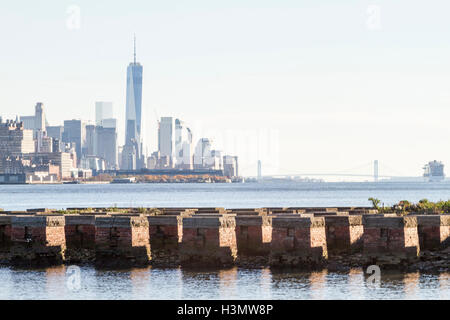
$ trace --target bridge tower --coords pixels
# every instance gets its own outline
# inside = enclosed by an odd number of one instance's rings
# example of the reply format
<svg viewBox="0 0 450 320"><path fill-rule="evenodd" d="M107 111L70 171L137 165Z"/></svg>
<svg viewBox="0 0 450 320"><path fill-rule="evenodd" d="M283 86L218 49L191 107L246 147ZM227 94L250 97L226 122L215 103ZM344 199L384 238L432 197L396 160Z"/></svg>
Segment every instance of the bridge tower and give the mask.
<svg viewBox="0 0 450 320"><path fill-rule="evenodd" d="M378 160L374 160L374 182L377 182L378 180L379 175L378 172Z"/></svg>
<svg viewBox="0 0 450 320"><path fill-rule="evenodd" d="M258 181L261 180L262 176L262 167L261 160L258 160L257 169L257 177Z"/></svg>

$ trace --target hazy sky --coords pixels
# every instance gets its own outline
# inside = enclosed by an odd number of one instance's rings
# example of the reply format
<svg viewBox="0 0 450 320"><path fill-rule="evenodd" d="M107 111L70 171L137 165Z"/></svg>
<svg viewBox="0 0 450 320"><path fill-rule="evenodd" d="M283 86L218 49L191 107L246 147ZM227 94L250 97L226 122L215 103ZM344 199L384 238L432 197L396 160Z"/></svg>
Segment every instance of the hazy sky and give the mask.
<svg viewBox="0 0 450 320"><path fill-rule="evenodd" d="M144 66L143 103L145 138L151 152L157 146L156 115L179 117L192 126L195 141L204 136L215 139L217 147L240 157L241 173L255 175L257 158L263 161L263 173L337 172L367 164L375 159L380 161L380 174L420 175L425 162L436 159L450 166L450 150L448 146L450 110L450 5L448 1L381 0L377 1L227 0L106 1L58 0L20 1L0 1L0 80L1 116L10 118L16 115L32 115L36 101L44 102L50 124L55 126L71 118L94 119L94 101L113 101L115 115L124 131L126 68L132 59L133 33L138 37L138 59ZM367 165L358 172L370 172ZM120 144L124 136L120 131Z"/></svg>

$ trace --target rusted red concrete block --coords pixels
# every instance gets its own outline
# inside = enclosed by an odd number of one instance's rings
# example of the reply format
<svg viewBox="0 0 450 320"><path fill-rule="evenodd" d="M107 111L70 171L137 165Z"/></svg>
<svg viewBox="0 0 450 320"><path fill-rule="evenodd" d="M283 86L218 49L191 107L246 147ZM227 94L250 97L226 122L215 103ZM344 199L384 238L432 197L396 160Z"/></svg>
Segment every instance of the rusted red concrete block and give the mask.
<svg viewBox="0 0 450 320"><path fill-rule="evenodd" d="M67 248L65 257L67 262L75 263L84 262L93 262L95 259L95 215L85 215L65 215L65 230L66 244Z"/></svg>
<svg viewBox="0 0 450 320"><path fill-rule="evenodd" d="M162 215L160 216L149 216L147 217L149 225L149 234L151 254L151 263L154 265L179 265L179 246L182 239L183 229L182 220L184 215Z"/></svg>
<svg viewBox="0 0 450 320"><path fill-rule="evenodd" d="M426 250L434 250L444 248L449 246L450 238L450 215L419 215L415 217L417 217L418 227L418 231L420 244L420 248Z"/></svg>
<svg viewBox="0 0 450 320"><path fill-rule="evenodd" d="M273 217L272 222L272 238L270 260L270 264L274 266L281 266L304 267L308 268L321 265L328 256L326 241L325 221L323 217Z"/></svg>
<svg viewBox="0 0 450 320"><path fill-rule="evenodd" d="M236 224L234 215L227 214L219 215L204 215L200 216L184 217L182 221L183 225L182 241L180 251L180 261L181 265L222 266L232 265L235 261L237 256L237 252L235 228Z"/></svg>
<svg viewBox="0 0 450 320"><path fill-rule="evenodd" d="M272 236L272 218L268 216L257 216L253 215L251 216L236 216L236 237L238 253L238 257L249 256L262 256L268 258L270 251Z"/></svg>
<svg viewBox="0 0 450 320"><path fill-rule="evenodd" d="M9 253L10 248L11 244L11 216L5 215L0 215L0 252L5 253Z"/></svg>
<svg viewBox="0 0 450 320"><path fill-rule="evenodd" d="M38 265L48 265L61 264L64 260L64 256L66 248L65 237L65 220L63 216L11 216L11 240L12 244L11 251L11 261L13 264Z"/></svg>
<svg viewBox="0 0 450 320"><path fill-rule="evenodd" d="M101 267L117 267L144 266L148 264L150 260L150 250L148 220L143 216L104 216L100 217L96 216L95 221L96 232L95 237L96 264Z"/></svg>
<svg viewBox="0 0 450 320"><path fill-rule="evenodd" d="M327 238L327 248L329 253L353 253L362 250L363 244L363 235L364 231L362 221L362 216L341 216L338 215L334 216L324 216L325 221Z"/></svg>
<svg viewBox="0 0 450 320"><path fill-rule="evenodd" d="M363 250L366 258L372 262L390 264L397 264L403 261L407 261L417 259L420 251L419 238L418 234L417 221L416 217L381 217L365 215L363 218L364 231L363 240Z"/></svg>
<svg viewBox="0 0 450 320"><path fill-rule="evenodd" d="M89 249L95 247L95 215L65 215L65 226L66 244L68 248L84 248Z"/></svg>

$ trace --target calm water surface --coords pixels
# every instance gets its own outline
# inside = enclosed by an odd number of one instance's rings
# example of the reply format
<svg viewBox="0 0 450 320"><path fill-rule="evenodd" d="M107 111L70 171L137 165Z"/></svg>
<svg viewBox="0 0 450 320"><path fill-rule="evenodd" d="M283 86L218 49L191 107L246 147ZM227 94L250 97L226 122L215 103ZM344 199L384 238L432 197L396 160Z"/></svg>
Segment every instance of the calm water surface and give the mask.
<svg viewBox="0 0 450 320"><path fill-rule="evenodd" d="M122 184L90 185L0 185L0 208L7 210L17 210L31 208L61 208L83 206L87 207L130 206L142 207L155 206L162 207L166 206L171 207L175 206L192 207L202 206L235 208L239 207L292 206L369 206L368 197L374 197L379 198L387 205L403 200L417 201L424 198L434 201L450 199L450 182L436 183L308 183L289 182L273 182L269 183L211 184Z"/></svg>
<svg viewBox="0 0 450 320"><path fill-rule="evenodd" d="M25 270L0 267L0 299L450 299L450 285L449 274L396 274L383 271L379 285L368 282L362 270L356 269L348 273L315 272L311 273L277 272L268 269L256 270L235 269L215 271L190 271L178 269L136 269L125 271L101 271L91 267L81 267L77 283L70 268L63 266L39 270ZM29 208L106 207L110 206L163 207L195 207L199 206L235 208L239 207L290 206L369 206L368 197L377 197L387 205L403 200L417 201L424 198L434 201L450 199L450 183L311 183L277 182L272 183L216 184L156 184L92 185L20 185L0 186L0 207L6 210L23 210Z"/></svg>
<svg viewBox="0 0 450 320"><path fill-rule="evenodd" d="M415 273L403 274L382 273L381 282L372 284L359 268L346 273L310 272L306 273L284 272L275 272L268 269L255 270L233 269L214 271L188 271L180 269L135 269L124 271L100 271L90 267L81 267L79 285L74 285L73 275L67 267L62 266L47 269L29 271L0 268L0 299L253 299L450 299L450 285L449 274L431 275Z"/></svg>

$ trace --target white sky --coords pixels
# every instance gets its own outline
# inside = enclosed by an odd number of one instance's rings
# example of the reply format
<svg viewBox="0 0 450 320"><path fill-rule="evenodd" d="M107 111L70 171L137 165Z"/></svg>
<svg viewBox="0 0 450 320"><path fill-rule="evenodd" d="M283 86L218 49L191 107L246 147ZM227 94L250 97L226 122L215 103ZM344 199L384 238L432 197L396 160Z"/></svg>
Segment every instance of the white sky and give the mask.
<svg viewBox="0 0 450 320"><path fill-rule="evenodd" d="M263 173L341 172L379 159L381 174L419 176L424 163L436 159L450 166L450 150L446 144L450 135L450 59L448 1L381 0L375 1L228 0L224 1L198 0L182 1L41 0L37 1L0 1L0 8L0 113L4 118L32 114L36 101L44 102L50 125L62 124L64 119L80 118L95 120L95 101L112 101L120 130L124 131L126 68L132 58L133 32L138 38L138 60L144 65L143 104L145 136L150 152L157 148L156 115L179 117L192 126L195 141L204 136L215 139L217 148L239 155L241 173L255 176L257 158L263 161ZM80 9L80 29L73 11L73 6ZM357 172L371 173L368 165ZM120 131L120 144L124 138Z"/></svg>

